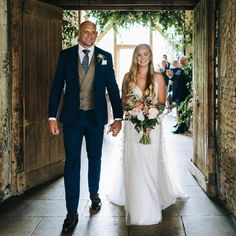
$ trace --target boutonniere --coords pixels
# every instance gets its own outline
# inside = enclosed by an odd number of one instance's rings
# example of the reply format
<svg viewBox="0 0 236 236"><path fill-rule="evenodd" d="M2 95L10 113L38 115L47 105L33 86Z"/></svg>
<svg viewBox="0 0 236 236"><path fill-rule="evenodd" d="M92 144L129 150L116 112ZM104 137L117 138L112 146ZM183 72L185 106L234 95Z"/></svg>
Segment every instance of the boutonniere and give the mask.
<svg viewBox="0 0 236 236"><path fill-rule="evenodd" d="M105 60L105 56L102 54L98 54L97 57L98 62L102 64L102 65L106 65L107 64L107 60Z"/></svg>

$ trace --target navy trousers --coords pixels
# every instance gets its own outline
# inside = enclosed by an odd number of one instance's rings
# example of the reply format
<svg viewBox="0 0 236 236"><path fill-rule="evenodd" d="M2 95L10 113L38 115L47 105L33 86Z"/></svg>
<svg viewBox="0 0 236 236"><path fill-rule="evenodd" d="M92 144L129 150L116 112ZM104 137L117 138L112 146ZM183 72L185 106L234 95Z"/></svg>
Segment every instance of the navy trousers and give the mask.
<svg viewBox="0 0 236 236"><path fill-rule="evenodd" d="M64 143L66 157L65 159L64 178L67 212L77 212L78 205L79 201L80 191L80 179L81 157L81 149L83 137L85 137L86 144L86 148L88 160L88 183L90 195L94 195L98 192L99 186L101 163L102 147L104 130L104 126L97 125L96 120L95 111L91 110L87 111L79 110L78 118L75 124L71 125L63 125Z"/></svg>

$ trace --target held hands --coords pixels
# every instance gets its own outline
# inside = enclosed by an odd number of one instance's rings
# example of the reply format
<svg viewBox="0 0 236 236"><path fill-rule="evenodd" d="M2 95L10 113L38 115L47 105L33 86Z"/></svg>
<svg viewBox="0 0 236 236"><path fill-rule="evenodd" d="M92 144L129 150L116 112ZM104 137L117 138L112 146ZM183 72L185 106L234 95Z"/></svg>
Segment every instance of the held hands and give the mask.
<svg viewBox="0 0 236 236"><path fill-rule="evenodd" d="M117 136L121 129L122 125L121 120L115 120L109 127L109 128L108 132L112 132L112 136L115 136L113 137Z"/></svg>
<svg viewBox="0 0 236 236"><path fill-rule="evenodd" d="M51 134L56 136L57 135L61 132L60 131L58 127L58 124L56 120L49 120L48 123L48 127L49 131Z"/></svg>

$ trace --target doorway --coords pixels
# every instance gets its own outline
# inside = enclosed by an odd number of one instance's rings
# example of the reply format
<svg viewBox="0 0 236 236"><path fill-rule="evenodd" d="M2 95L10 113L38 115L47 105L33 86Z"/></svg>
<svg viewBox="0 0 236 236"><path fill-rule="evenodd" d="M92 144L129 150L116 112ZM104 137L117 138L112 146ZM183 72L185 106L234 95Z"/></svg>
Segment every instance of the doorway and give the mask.
<svg viewBox="0 0 236 236"><path fill-rule="evenodd" d="M208 194L213 195L216 193L216 172L215 167L216 163L215 150L215 90L215 76L214 72L215 66L215 53L214 49L215 41L215 20L216 4L213 0L210 4L208 0L194 1L181 1L182 3L171 1L159 3L159 1L143 1L143 4L133 2L128 4L116 4L100 3L92 6L91 3L86 1L80 1L73 4L68 1L51 1L47 0L47 5L54 4L65 9L115 9L126 10L130 8L135 9L149 10L177 9L194 9L194 43L193 48L195 48L193 55L194 67L194 72L193 76L194 84L194 99L193 103L195 115L193 128L194 136L194 154L190 166L192 174L196 177L203 188ZM19 108L14 99L13 104L13 136L20 133L27 134L27 126L32 123L26 119L22 121L24 125L20 124L21 120L17 120ZM15 78L13 82L13 89L15 92L15 98L20 98L22 93L22 84L18 81L23 81L23 75L14 71L13 76ZM13 158L18 166L22 166L22 161L19 160L17 150L22 150L22 142L16 140L16 151ZM123 49L119 47L117 60L131 51L133 46ZM31 95L24 94L23 98L22 109L29 107ZM20 60L14 61L14 67L26 69L25 64ZM34 9L46 9L42 2L36 1L25 1L29 3L33 6L39 3L41 6ZM19 18L22 6L19 0L14 6L19 13L14 16ZM27 44L26 36L22 38L23 26L22 29L18 29L18 38ZM26 158L25 153L30 153L31 145L24 145L23 155L23 159ZM49 34L50 30L46 32L48 42L53 42L55 39L54 34ZM58 46L58 50L52 58L53 65L55 65L57 60L56 58L60 50ZM18 49L19 41L15 40L13 43L13 51ZM42 58L48 58L52 52L45 51ZM50 68L49 78L53 78L52 73L56 68ZM118 72L120 78L123 72L128 69L123 68ZM22 14L29 14L33 9L29 8ZM17 186L21 185L22 178L18 178ZM22 176L25 166L20 169L19 174ZM34 22L32 22L32 29L38 29ZM44 153L48 153L48 146L44 145L45 150ZM60 32L60 27L57 27L57 32ZM50 45L44 44L44 45L51 49ZM58 161L62 162L61 156ZM52 20L52 25L56 23ZM36 126L32 130L37 130ZM32 68L28 67L30 72ZM49 14L45 11L48 17ZM62 152L58 151L59 155ZM46 158L42 156L39 158ZM210 34L205 32L211 32ZM42 163L40 160L38 163Z"/></svg>

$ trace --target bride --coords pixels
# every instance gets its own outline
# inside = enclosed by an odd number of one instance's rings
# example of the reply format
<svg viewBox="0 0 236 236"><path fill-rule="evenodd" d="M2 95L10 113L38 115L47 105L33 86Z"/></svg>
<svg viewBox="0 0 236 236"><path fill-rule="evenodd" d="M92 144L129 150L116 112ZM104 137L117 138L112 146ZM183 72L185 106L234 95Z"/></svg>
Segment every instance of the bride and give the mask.
<svg viewBox="0 0 236 236"><path fill-rule="evenodd" d="M124 140L122 166L119 170L113 190L109 197L112 203L120 205L124 205L126 213L126 225L149 225L161 223L162 218L162 210L166 208L175 202L177 198L183 195L171 175L164 153L164 146L162 134L162 126L161 122L152 129L149 129L149 133L151 144L143 144L139 142L142 136L142 132L138 133L133 123L129 120L124 120ZM127 105L131 99L130 92L141 99L146 94L151 94L157 106L161 104L165 104L166 98L166 88L164 79L161 73L154 72L152 52L149 46L145 44L140 44L135 49L133 54L132 63L129 71L124 77L122 88L122 102Z"/></svg>

